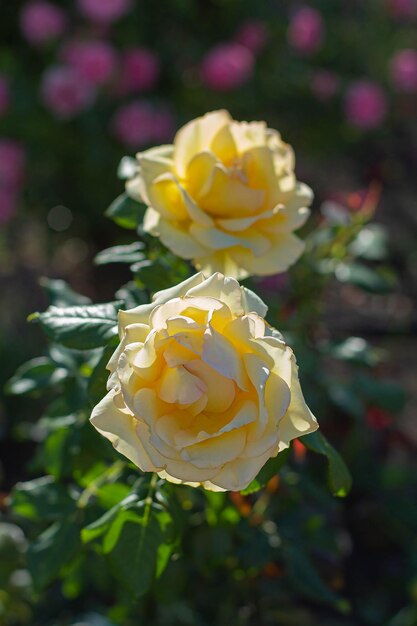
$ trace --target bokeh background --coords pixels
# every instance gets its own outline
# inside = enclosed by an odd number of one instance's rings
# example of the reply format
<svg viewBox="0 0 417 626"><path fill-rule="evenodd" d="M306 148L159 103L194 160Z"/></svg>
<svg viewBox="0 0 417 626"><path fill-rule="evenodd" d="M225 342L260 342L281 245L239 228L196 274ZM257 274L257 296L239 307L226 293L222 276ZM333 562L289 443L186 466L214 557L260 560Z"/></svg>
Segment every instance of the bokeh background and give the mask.
<svg viewBox="0 0 417 626"><path fill-rule="evenodd" d="M0 25L0 387L22 362L46 349L40 330L26 323L27 315L48 305L40 277L64 279L76 290L97 301L108 301L127 275L122 268L95 268L92 258L103 247L132 241L132 233L116 227L102 213L124 187L116 173L121 158L156 144L171 142L178 126L207 111L225 107L238 119L263 119L293 145L297 159L297 176L315 189L314 223L340 223L361 210L368 199L375 208L372 226L361 234L363 264L332 282L321 305L322 332L335 340L362 336L374 352L385 357L367 362L383 382L359 398L344 363L339 363L339 387L333 387L333 408L336 419L360 422L360 444L346 446L354 480L353 492L337 515L346 546L343 581L336 580L356 607L354 617L335 616L311 602L280 614L246 607L238 581L231 589L225 605L240 608L239 625L363 625L415 626L417 622L417 519L415 465L417 430L415 410L416 323L417 225L417 0L313 0L303 3L290 0L165 0L84 0L62 2L30 1L2 2ZM30 474L29 462L40 434L34 425L40 412L33 401L3 396L0 402L1 507L12 485ZM155 624L204 624L204 604L175 621L163 616ZM280 586L280 572L270 568L266 573L265 598L272 597L271 584ZM287 290L286 276L263 285L270 295ZM31 623L27 607L16 620L0 624ZM72 625L70 608L59 623ZM104 624L97 615L87 624Z"/></svg>

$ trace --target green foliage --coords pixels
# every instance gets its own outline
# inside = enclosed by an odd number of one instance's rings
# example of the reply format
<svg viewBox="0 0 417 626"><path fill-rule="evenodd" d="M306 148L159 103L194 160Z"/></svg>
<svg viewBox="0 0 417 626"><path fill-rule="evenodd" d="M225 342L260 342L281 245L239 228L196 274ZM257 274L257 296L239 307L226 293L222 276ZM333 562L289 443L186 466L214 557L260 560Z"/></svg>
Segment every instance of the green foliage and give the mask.
<svg viewBox="0 0 417 626"><path fill-rule="evenodd" d="M308 434L302 438L302 442L311 450L326 457L328 462L328 470L329 484L332 492L335 496L344 497L349 493L352 484L352 480L349 472L343 460L336 450L331 445L320 431Z"/></svg>
<svg viewBox="0 0 417 626"><path fill-rule="evenodd" d="M242 491L242 495L248 495L258 491L264 487L268 483L270 479L274 477L285 463L289 455L289 448L279 453L277 457L270 459L260 471L255 479Z"/></svg>
<svg viewBox="0 0 417 626"><path fill-rule="evenodd" d="M142 221L145 209L146 206L134 200L124 192L112 202L106 212L106 216L113 220L118 225L126 229L133 230L138 228Z"/></svg>
<svg viewBox="0 0 417 626"><path fill-rule="evenodd" d="M117 312L120 307L121 302L113 302L104 304L64 307L51 306L45 313L34 313L29 320L38 322L49 337L65 346L73 349L86 350L103 346L113 337L117 334Z"/></svg>

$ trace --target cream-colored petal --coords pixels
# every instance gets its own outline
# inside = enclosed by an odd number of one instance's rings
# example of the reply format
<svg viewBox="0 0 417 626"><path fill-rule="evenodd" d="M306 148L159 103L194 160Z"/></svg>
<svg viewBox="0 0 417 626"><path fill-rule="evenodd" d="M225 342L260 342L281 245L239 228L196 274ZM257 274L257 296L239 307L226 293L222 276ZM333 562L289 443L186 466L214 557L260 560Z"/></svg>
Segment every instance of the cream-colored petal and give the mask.
<svg viewBox="0 0 417 626"><path fill-rule="evenodd" d="M242 155L248 150L256 146L261 146L265 145L267 138L267 128L265 122L240 122L234 121L229 125L239 154Z"/></svg>
<svg viewBox="0 0 417 626"><path fill-rule="evenodd" d="M272 247L267 254L257 257L249 250L245 250L241 249L232 252L236 262L246 268L250 274L261 275L268 275L283 272L296 262L303 252L305 245L300 239L291 233L286 233L276 237L272 243Z"/></svg>
<svg viewBox="0 0 417 626"><path fill-rule="evenodd" d="M207 256L196 257L193 261L194 264L197 269L202 271L207 276L217 272L221 273L229 277L240 279L245 278L250 274L245 270L232 258L230 249L224 249L226 250L213 251Z"/></svg>
<svg viewBox="0 0 417 626"><path fill-rule="evenodd" d="M182 296L186 294L188 290L204 281L205 277L203 273L199 272L186 279L180 283L174 286L167 289L156 292L153 297L153 301L157 304L162 304L174 298Z"/></svg>
<svg viewBox="0 0 417 626"><path fill-rule="evenodd" d="M216 165L212 172L210 189L204 194L200 194L196 199L200 207L211 215L222 218L233 217L244 217L252 215L258 212L261 208L264 202L265 196L265 191L261 189L252 189L243 181L233 176L222 166Z"/></svg>
<svg viewBox="0 0 417 626"><path fill-rule="evenodd" d="M204 410L207 412L213 412L220 413L226 411L232 403L235 397L235 386L232 380L223 376L203 361L199 360L194 360L185 365L185 369L200 379L204 384L207 397L207 402Z"/></svg>
<svg viewBox="0 0 417 626"><path fill-rule="evenodd" d="M288 447L290 441L295 438L313 432L318 429L318 424L316 419L306 404L300 385L298 373L298 368L294 356L292 356L291 402L286 413L279 424L279 431L281 443L280 448Z"/></svg>
<svg viewBox="0 0 417 626"><path fill-rule="evenodd" d="M191 404L198 401L207 391L207 386L201 378L192 374L188 369L181 365L174 368L165 368L160 380L159 392L159 396L163 401L168 403Z"/></svg>
<svg viewBox="0 0 417 626"><path fill-rule="evenodd" d="M161 220L158 227L159 231L159 236L163 244L167 246L173 253L182 258L187 259L193 259L198 257L207 255L209 249L203 245L192 236L187 228L176 223L166 220Z"/></svg>
<svg viewBox="0 0 417 626"><path fill-rule="evenodd" d="M238 457L244 449L246 438L246 432L242 429L236 429L221 435L217 437L208 439L200 443L185 447L181 452L181 456L184 460L193 464L198 468L219 468L227 462Z"/></svg>
<svg viewBox="0 0 417 626"><path fill-rule="evenodd" d="M267 305L263 302L261 298L252 291L245 287L241 287L243 302L244 309L245 313L249 313L253 312L257 313L260 317L264 318L266 316L268 309Z"/></svg>
<svg viewBox="0 0 417 626"><path fill-rule="evenodd" d="M271 452L267 451L260 456L249 459L247 458L238 458L225 465L222 469L210 482L213 486L226 491L240 491L246 488L249 484L256 476L271 456ZM210 489L210 486L205 486L206 489Z"/></svg>
<svg viewBox="0 0 417 626"><path fill-rule="evenodd" d="M242 315L244 311L242 300L242 293L240 284L234 279L217 272L207 278L198 285L190 288L187 292L187 296L208 296L219 300L223 302L227 305L234 315Z"/></svg>
<svg viewBox="0 0 417 626"><path fill-rule="evenodd" d="M229 122L230 117L227 111L222 110L209 113L188 123L178 131L174 139L174 162L176 171L180 177L185 177L187 172L187 167L192 158L200 152L209 148L212 140L220 128Z"/></svg>
<svg viewBox="0 0 417 626"><path fill-rule="evenodd" d="M136 431L137 421L131 414L116 407L115 400L116 394L112 390L96 405L92 412L90 419L93 426L105 437L110 441L115 449L134 463L143 471L155 471L155 467L151 461Z"/></svg>
<svg viewBox="0 0 417 626"><path fill-rule="evenodd" d="M241 356L230 341L224 336L211 327L204 332L204 344L202 358L206 363L225 377L235 381L242 390L247 390L247 377L242 362Z"/></svg>

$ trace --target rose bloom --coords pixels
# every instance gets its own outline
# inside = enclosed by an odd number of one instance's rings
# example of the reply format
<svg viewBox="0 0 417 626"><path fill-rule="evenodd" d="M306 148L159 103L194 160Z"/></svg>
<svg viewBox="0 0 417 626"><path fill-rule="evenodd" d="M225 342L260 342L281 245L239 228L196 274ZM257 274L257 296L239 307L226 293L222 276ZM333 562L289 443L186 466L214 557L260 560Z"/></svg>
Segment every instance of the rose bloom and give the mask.
<svg viewBox="0 0 417 626"><path fill-rule="evenodd" d="M268 30L264 21L251 19L245 22L241 25L235 35L234 39L241 44L250 50L253 54L257 54L262 51L266 44L268 39Z"/></svg>
<svg viewBox="0 0 417 626"><path fill-rule="evenodd" d="M288 40L291 46L301 54L309 55L317 51L320 47L322 43L324 34L323 21L320 13L316 10L308 6L303 6L295 12L291 19L288 30Z"/></svg>
<svg viewBox="0 0 417 626"><path fill-rule="evenodd" d="M74 68L62 66L56 66L47 70L43 76L41 86L41 93L42 99L46 107L53 112L56 117L62 119L68 119L89 108L94 101L95 93L94 89Z"/></svg>
<svg viewBox="0 0 417 626"><path fill-rule="evenodd" d="M120 344L108 363L109 370L108 393L92 412L91 421L97 430L112 442L115 448L144 471L157 472L159 476L172 482L204 487L216 491L244 489L256 476L267 460L288 447L291 440L317 430L317 422L305 403L300 386L296 362L292 351L284 342L281 335L265 322L266 306L254 293L240 286L236 280L217 273L206 279L200 272L175 287L156 293L152 303L119 313Z"/></svg>
<svg viewBox="0 0 417 626"><path fill-rule="evenodd" d="M4 115L7 111L9 107L10 103L10 94L9 85L7 80L4 76L0 74L0 117Z"/></svg>
<svg viewBox="0 0 417 626"><path fill-rule="evenodd" d="M123 54L121 65L121 90L126 93L147 91L153 88L156 84L159 77L160 67L159 60L153 52L145 48L139 47L128 50Z"/></svg>
<svg viewBox="0 0 417 626"><path fill-rule="evenodd" d="M153 125L154 121L152 107L146 102L140 101L136 101L122 106L115 112L111 122L111 129L115 137L123 144L132 150L150 144L153 138Z"/></svg>
<svg viewBox="0 0 417 626"><path fill-rule="evenodd" d="M416 16L417 12L417 0L390 0L389 4L389 8L391 13L395 18L404 19L412 18Z"/></svg>
<svg viewBox="0 0 417 626"><path fill-rule="evenodd" d="M207 53L202 62L201 69L201 78L204 84L213 90L224 91L235 89L241 86L247 82L251 76L253 72L254 61L252 53L245 47L237 43L231 42L217 45Z"/></svg>
<svg viewBox="0 0 417 626"><path fill-rule="evenodd" d="M338 75L331 71L322 69L324 70L318 70L311 76L311 89L316 98L320 101L325 102L332 99L336 95L340 81Z"/></svg>
<svg viewBox="0 0 417 626"><path fill-rule="evenodd" d="M102 41L86 41L82 42L72 42L65 45L62 54L62 59L68 64L77 70L80 76L90 83L99 86L109 81L112 77L116 70L117 64L117 57L115 49L109 43Z"/></svg>
<svg viewBox="0 0 417 626"><path fill-rule="evenodd" d="M395 54L391 61L390 68L391 80L393 84L399 91L408 92L417 92L417 51L410 49L404 49Z"/></svg>
<svg viewBox="0 0 417 626"><path fill-rule="evenodd" d="M364 130L376 128L383 122L387 112L387 103L384 91L379 85L369 80L360 80L352 84L346 93L345 106L345 111L348 122L352 125Z"/></svg>
<svg viewBox="0 0 417 626"><path fill-rule="evenodd" d="M0 185L0 225L4 224L10 220L15 212L17 203L16 193L15 189L3 188Z"/></svg>
<svg viewBox="0 0 417 626"><path fill-rule="evenodd" d="M117 20L124 15L130 10L132 4L131 0L78 0L78 5L80 10L83 15L92 21L100 23L107 24Z"/></svg>
<svg viewBox="0 0 417 626"><path fill-rule="evenodd" d="M160 237L161 241L178 256L192 260L197 267L208 274L218 271L234 277L245 277L252 274L267 275L284 271L297 260L304 248L303 243L292 232L304 223L310 213L306 207L312 202L312 191L306 185L297 182L294 173L294 159L291 147L283 142L278 132L267 128L264 122L235 122L225 110L210 113L187 124L176 134L173 145L166 145L138 154L138 174L127 183L127 191L133 197L146 203L149 207L145 215L144 230Z"/></svg>
<svg viewBox="0 0 417 626"><path fill-rule="evenodd" d="M65 31L67 21L65 13L55 4L41 0L27 3L23 7L20 17L20 28L26 39L31 43L36 45L44 43L57 38Z"/></svg>
<svg viewBox="0 0 417 626"><path fill-rule="evenodd" d="M19 143L11 139L0 139L0 186L3 188L12 189L16 189L22 182L24 174L25 162L26 158L24 149Z"/></svg>

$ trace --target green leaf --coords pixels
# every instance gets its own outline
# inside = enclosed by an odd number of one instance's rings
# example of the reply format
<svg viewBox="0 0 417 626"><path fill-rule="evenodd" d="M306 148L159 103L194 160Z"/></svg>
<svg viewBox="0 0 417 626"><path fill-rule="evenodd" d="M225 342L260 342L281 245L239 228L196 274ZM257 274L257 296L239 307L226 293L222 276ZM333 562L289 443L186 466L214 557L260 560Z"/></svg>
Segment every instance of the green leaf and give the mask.
<svg viewBox="0 0 417 626"><path fill-rule="evenodd" d="M355 256L361 257L370 260L382 260L386 258L388 254L388 236L385 228L378 224L368 224L362 228L358 235L350 245L349 248L349 252Z"/></svg>
<svg viewBox="0 0 417 626"><path fill-rule="evenodd" d="M188 267L181 259L176 259L171 255L168 254L164 257L159 257L156 259L146 259L135 264L131 268L135 275L135 280L137 281L152 293L168 288L175 282L179 282L187 277L189 272Z"/></svg>
<svg viewBox="0 0 417 626"><path fill-rule="evenodd" d="M373 404L389 412L397 413L403 410L407 399L407 395L404 389L399 384L394 381L385 379L376 379L363 375L355 378L353 385L354 390L361 395L364 400L369 404Z"/></svg>
<svg viewBox="0 0 417 626"><path fill-rule="evenodd" d="M120 226L127 229L135 229L142 223L144 212L146 208L145 205L134 200L125 193L123 193L115 199L104 214Z"/></svg>
<svg viewBox="0 0 417 626"><path fill-rule="evenodd" d="M17 483L11 494L11 505L15 514L29 519L54 520L58 519L63 516L67 515L74 510L75 503L63 486L57 483L52 476L46 476L22 483Z"/></svg>
<svg viewBox="0 0 417 626"><path fill-rule="evenodd" d="M98 253L95 258L94 261L96 265L103 265L111 263L126 263L131 264L136 263L144 259L143 249L145 245L141 242L135 242L128 245L120 245L105 249Z"/></svg>
<svg viewBox="0 0 417 626"><path fill-rule="evenodd" d="M314 600L329 604L344 612L348 607L347 603L331 590L327 587L313 563L307 554L302 550L293 542L283 544L283 554L284 560L288 569L288 574L295 586L306 596Z"/></svg>
<svg viewBox="0 0 417 626"><path fill-rule="evenodd" d="M35 541L30 544L27 555L27 561L29 570L32 576L34 586L37 591L40 591L48 585L56 580L63 565L76 555L80 545L79 530L74 520L75 519L67 518L60 522L56 522L42 533Z"/></svg>
<svg viewBox="0 0 417 626"><path fill-rule="evenodd" d="M42 277L39 282L46 292L51 305L62 307L74 305L83 305L91 303L91 299L74 291L64 280L58 279L51 279L44 277Z"/></svg>
<svg viewBox="0 0 417 626"><path fill-rule="evenodd" d="M381 272L360 263L352 262L354 263L339 263L336 268L335 273L336 278L342 282L350 283L366 291L373 293L386 293L392 291L393 287L393 280L383 275Z"/></svg>
<svg viewBox="0 0 417 626"><path fill-rule="evenodd" d="M326 349L326 352L335 358L346 361L372 367L381 362L384 356L384 351L373 347L361 337L350 337L345 340Z"/></svg>
<svg viewBox="0 0 417 626"><path fill-rule="evenodd" d="M70 468L71 455L73 454L73 447L76 442L78 432L73 428L64 428L54 431L49 435L44 445L42 452L42 461L46 470L57 479L64 475L67 475Z"/></svg>
<svg viewBox="0 0 417 626"><path fill-rule="evenodd" d="M47 357L38 357L27 362L18 368L15 374L7 383L5 387L6 393L17 395L35 394L41 390L57 384L67 377L68 373L66 369L57 366L52 360Z"/></svg>
<svg viewBox="0 0 417 626"><path fill-rule="evenodd" d="M321 432L317 431L301 438L302 443L309 449L326 457L328 462L328 472L330 489L335 496L344 497L348 494L351 488L352 481L350 473L345 463L339 454L327 440Z"/></svg>
<svg viewBox="0 0 417 626"><path fill-rule="evenodd" d="M279 453L276 457L269 459L268 461L260 471L256 477L245 489L241 491L241 495L248 495L260 490L268 483L271 478L277 474L286 461L289 455L289 448Z"/></svg>
<svg viewBox="0 0 417 626"><path fill-rule="evenodd" d="M107 363L114 352L118 344L118 336L115 336L103 350L102 354L91 375L88 382L88 396L92 405L94 405L107 393L106 388L106 384L109 376L109 372L106 368Z"/></svg>
<svg viewBox="0 0 417 626"><path fill-rule="evenodd" d="M159 546L164 543L164 537L156 515L152 511L146 516L146 509L143 515L135 515L131 512L125 512L124 515L129 517L123 523L117 542L109 555L113 570L123 583L135 597L141 596L148 591L156 575L157 561Z"/></svg>
<svg viewBox="0 0 417 626"><path fill-rule="evenodd" d="M33 314L29 319L38 321L48 336L53 340L60 343L69 348L84 350L92 349L106 345L110 339L117 334L117 314L122 302L111 302L102 304L83 306L76 306L61 308L53 306L49 307L46 312Z"/></svg>
<svg viewBox="0 0 417 626"><path fill-rule="evenodd" d="M83 542L88 543L108 532L112 523L116 518L120 511L128 511L129 507L137 503L138 499L135 494L131 494L116 504L102 515L102 516L82 529L81 536Z"/></svg>

